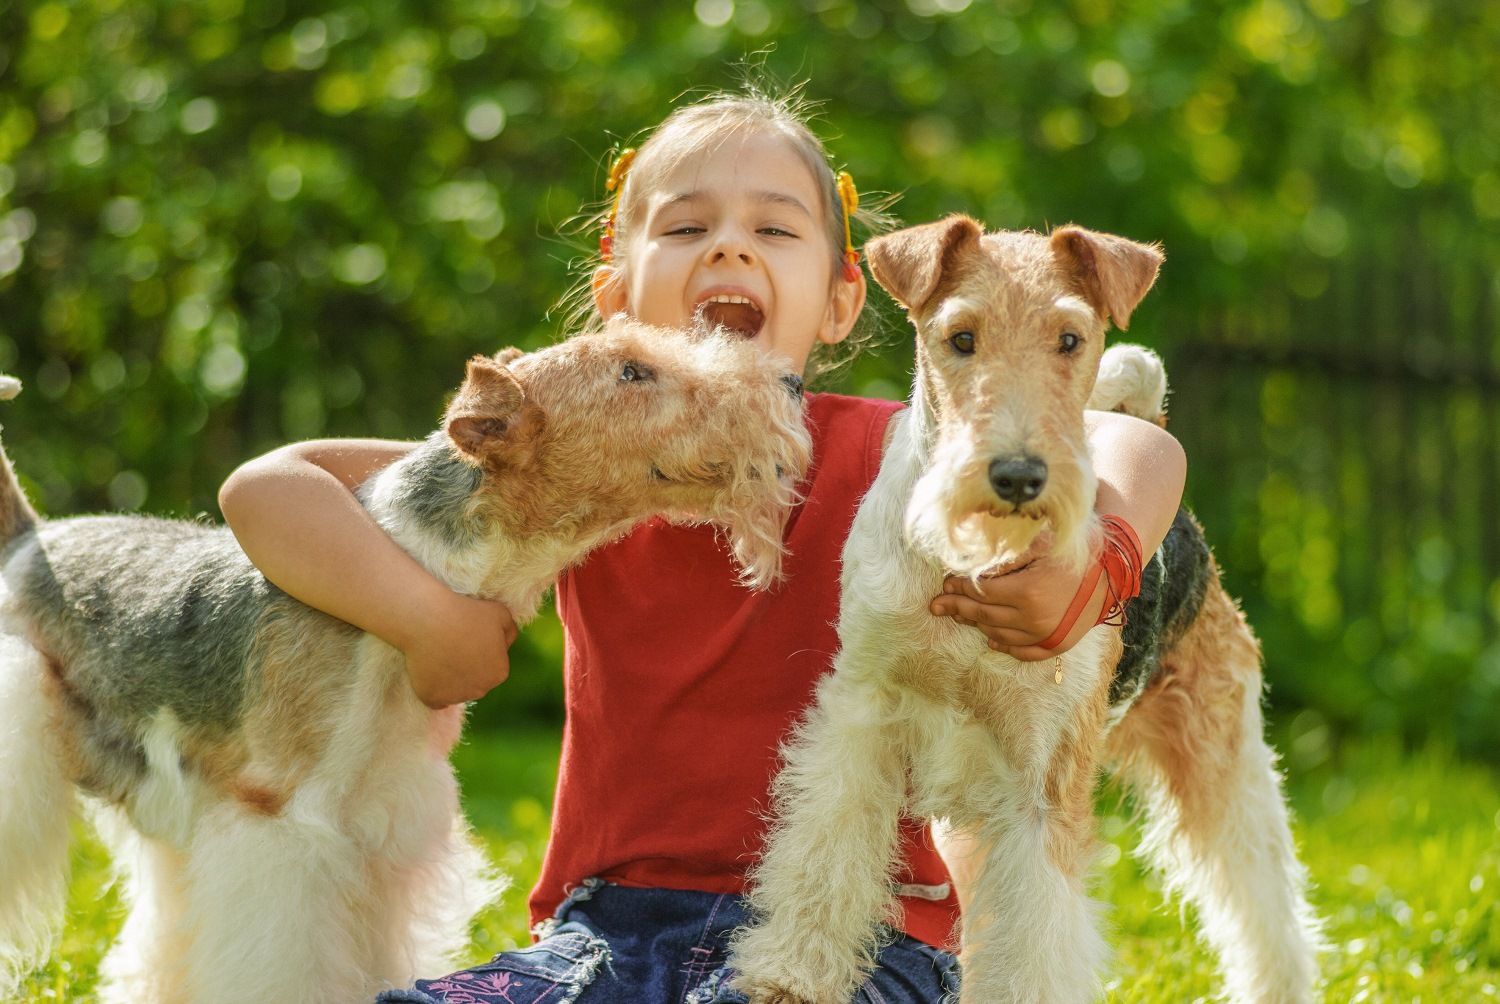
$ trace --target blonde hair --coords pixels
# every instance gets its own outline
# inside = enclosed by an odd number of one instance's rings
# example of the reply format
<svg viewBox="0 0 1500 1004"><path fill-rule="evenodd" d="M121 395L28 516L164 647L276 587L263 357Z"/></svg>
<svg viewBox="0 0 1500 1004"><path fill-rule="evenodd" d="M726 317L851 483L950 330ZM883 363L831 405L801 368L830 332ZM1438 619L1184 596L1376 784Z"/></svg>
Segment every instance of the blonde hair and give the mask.
<svg viewBox="0 0 1500 1004"><path fill-rule="evenodd" d="M754 84L747 84L742 92L720 92L676 109L642 139L618 191L584 217L591 234L601 233L613 214L613 234L610 263L628 273L631 247L645 195L679 163L733 137L757 130L781 136L807 167L821 195L821 214L835 276L839 275L845 249L845 219L829 151L807 123L815 108L794 89L778 95ZM808 363L808 378L833 371L870 341L874 326L862 319L840 347L818 345ZM568 296L570 327L593 331L603 322L594 310L586 275L604 261L595 250L584 260L586 276ZM855 212L849 222L867 236L889 229L894 223L885 211L891 198L862 196L863 207Z"/></svg>

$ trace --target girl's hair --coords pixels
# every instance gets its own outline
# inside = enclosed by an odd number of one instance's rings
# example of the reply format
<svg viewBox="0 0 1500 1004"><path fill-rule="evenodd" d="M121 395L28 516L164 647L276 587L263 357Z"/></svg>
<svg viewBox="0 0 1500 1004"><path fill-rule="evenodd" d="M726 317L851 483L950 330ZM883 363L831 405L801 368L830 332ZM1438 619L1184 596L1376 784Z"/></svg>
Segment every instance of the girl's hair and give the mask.
<svg viewBox="0 0 1500 1004"><path fill-rule="evenodd" d="M720 92L676 109L641 141L620 189L585 217L592 235L601 233L613 212L614 228L611 263L623 269L629 269L630 247L643 201L642 196L684 159L695 156L732 137L757 130L781 135L810 170L822 197L822 219L836 278L839 274L845 248L845 221L835 173L826 147L807 124L814 108L793 89L777 95L751 82L741 92ZM818 345L809 361L807 377L831 372L871 340L875 325L862 318L848 338L837 347ZM862 197L865 204L851 216L851 227L869 237L890 228L893 222L885 211L892 199ZM593 310L587 277L569 296L571 328L593 329L602 321ZM602 260L595 250L584 261L589 274Z"/></svg>

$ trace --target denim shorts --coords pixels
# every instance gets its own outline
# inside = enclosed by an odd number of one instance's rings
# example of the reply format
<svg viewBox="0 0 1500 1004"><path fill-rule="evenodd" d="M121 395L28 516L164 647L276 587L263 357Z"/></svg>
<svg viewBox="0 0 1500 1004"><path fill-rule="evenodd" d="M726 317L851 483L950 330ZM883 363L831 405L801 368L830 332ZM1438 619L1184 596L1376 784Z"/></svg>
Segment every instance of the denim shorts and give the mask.
<svg viewBox="0 0 1500 1004"><path fill-rule="evenodd" d="M386 991L376 999L383 1004L742 1004L747 999L727 986L733 971L726 965L729 935L748 919L742 900L735 895L676 890L627 888L589 879L570 893L538 944L499 954L487 963L439 979L418 981L412 989ZM954 956L898 932L879 954L879 965L853 997L854 1004L936 1004L957 997L959 964Z"/></svg>

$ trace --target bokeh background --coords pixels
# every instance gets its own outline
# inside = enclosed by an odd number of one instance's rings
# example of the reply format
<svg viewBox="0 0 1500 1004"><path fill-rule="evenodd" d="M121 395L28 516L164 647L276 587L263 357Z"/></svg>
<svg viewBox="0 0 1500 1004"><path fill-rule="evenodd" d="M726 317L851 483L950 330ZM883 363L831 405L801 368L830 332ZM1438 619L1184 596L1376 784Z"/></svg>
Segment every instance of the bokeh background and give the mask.
<svg viewBox="0 0 1500 1004"><path fill-rule="evenodd" d="M863 188L900 194L894 210L908 223L962 210L1006 229L1074 222L1165 245L1168 265L1127 336L1161 351L1172 379L1171 426L1190 454L1189 497L1266 646L1273 702L1293 765L1313 770L1353 734L1449 742L1479 761L1500 756L1500 531L1495 512L1500 424L1500 3L1411 0L696 0L451 0L296 3L279 0L0 0L0 369L23 377L28 393L4 408L8 447L37 503L52 515L114 508L216 518L215 491L235 464L288 440L329 435L416 437L431 429L469 353L551 342L565 327L559 305L592 239L577 214L598 202L610 150L696 93L737 84L746 59L824 103L817 127ZM512 679L476 709L479 729L560 716L560 630L545 616L518 643ZM887 306L884 343L832 378L833 389L899 398L910 374L905 324Z"/></svg>

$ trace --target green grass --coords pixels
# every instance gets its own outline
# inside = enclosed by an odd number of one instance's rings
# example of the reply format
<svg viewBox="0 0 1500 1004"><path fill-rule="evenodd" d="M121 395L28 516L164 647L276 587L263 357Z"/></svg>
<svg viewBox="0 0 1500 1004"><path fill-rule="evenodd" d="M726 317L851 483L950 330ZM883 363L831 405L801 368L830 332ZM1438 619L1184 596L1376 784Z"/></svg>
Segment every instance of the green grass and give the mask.
<svg viewBox="0 0 1500 1004"><path fill-rule="evenodd" d="M1500 780L1490 768L1461 762L1441 743L1406 756L1392 743L1369 741L1329 750L1324 734L1279 729L1278 744L1288 751L1289 787L1304 857L1315 880L1314 904L1327 921L1331 950L1322 960L1327 1002L1429 1004L1496 1000L1500 974ZM472 737L456 754L470 817L496 860L515 880L503 901L476 924L473 960L528 941L524 901L545 845L558 739L555 731L514 732ZM1117 955L1107 999L1118 1004L1184 1004L1212 999L1217 987L1212 964L1175 905L1163 902L1152 876L1141 871L1131 854L1137 834L1128 809L1108 792L1100 800L1101 829L1107 841L1097 894L1108 903ZM103 852L86 833L77 845L67 927L54 961L27 982L21 1000L87 1002L99 958L120 923L120 907Z"/></svg>

